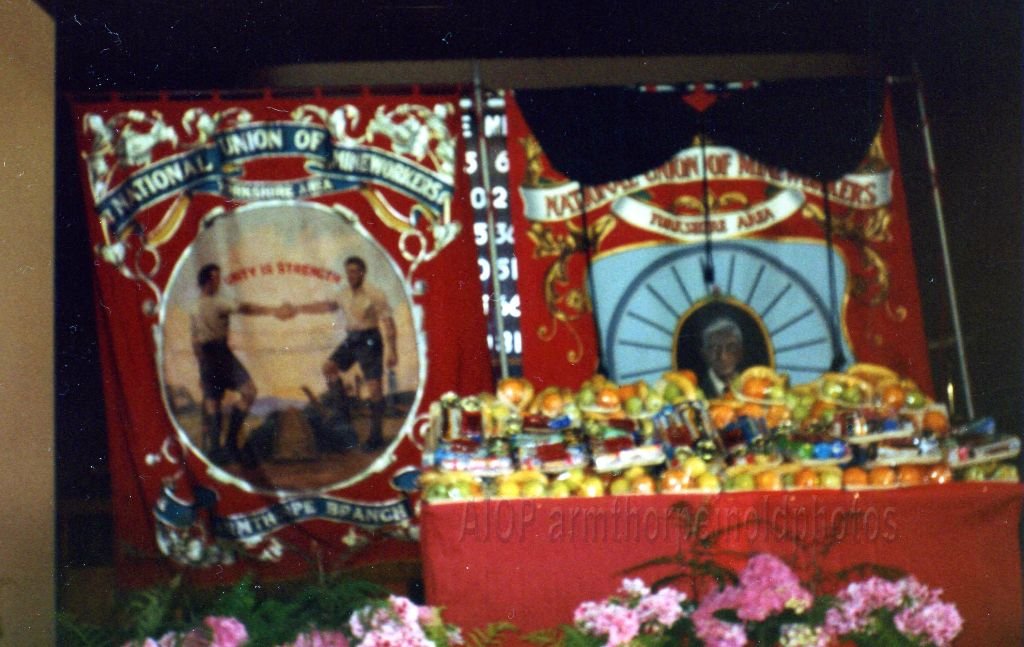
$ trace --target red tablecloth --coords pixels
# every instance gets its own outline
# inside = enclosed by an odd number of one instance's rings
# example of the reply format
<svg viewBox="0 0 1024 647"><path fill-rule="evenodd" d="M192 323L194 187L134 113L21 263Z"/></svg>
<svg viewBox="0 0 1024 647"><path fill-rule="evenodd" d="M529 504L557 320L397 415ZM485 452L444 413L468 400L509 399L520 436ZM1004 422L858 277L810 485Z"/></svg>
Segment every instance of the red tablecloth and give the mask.
<svg viewBox="0 0 1024 647"><path fill-rule="evenodd" d="M718 559L739 571L749 554L768 551L797 564L799 573L808 577L817 563L827 574L865 562L897 568L915 575L924 583L944 588L944 600L955 602L966 621L960 645L1022 645L1022 582L1019 545L1019 529L1023 487L1012 484L958 484L853 493L840 491L731 493L717 496L671 495L554 499L527 499L425 504L421 520L424 575L428 603L445 607L446 618L468 629L507 619L525 632L571 622L572 611L580 601L604 598L616 589L624 570L654 557L692 553L701 540L707 540ZM669 565L639 572L648 583L674 569ZM685 500L686 508L673 505Z"/></svg>

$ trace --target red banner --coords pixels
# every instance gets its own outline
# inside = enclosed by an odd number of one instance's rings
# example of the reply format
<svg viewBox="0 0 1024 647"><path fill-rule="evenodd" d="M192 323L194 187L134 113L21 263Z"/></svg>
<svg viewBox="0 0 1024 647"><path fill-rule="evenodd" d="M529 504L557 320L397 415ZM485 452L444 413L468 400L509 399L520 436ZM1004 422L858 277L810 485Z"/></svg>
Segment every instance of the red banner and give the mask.
<svg viewBox="0 0 1024 647"><path fill-rule="evenodd" d="M887 103L882 126L860 168L827 185L829 220L825 215L825 188L821 183L763 163L735 149L706 142L683 149L661 165L642 174L597 186L582 186L553 168L510 96L508 108L512 198L522 311L523 374L541 384L577 385L602 366L615 381L654 380L669 369L690 368L702 377L709 372L701 351L703 331L726 320L741 330L743 365L766 364L788 374L794 385L811 381L833 367L835 358L886 365L932 390L891 108ZM831 249L826 243L826 220L833 230ZM713 281L704 280L707 264L714 266ZM590 290L585 276L592 271Z"/></svg>
<svg viewBox="0 0 1024 647"><path fill-rule="evenodd" d="M189 99L79 103L76 107L85 190L92 198L91 235L98 256L96 282L110 443L119 572L126 583L142 582L166 561L161 556L223 576L255 565L268 574L286 575L310 568L310 558L322 567L417 553L408 468L418 465L426 406L448 389L475 393L492 387L484 321L477 284L471 217L458 171L458 95L413 93L408 95L310 96Z"/></svg>

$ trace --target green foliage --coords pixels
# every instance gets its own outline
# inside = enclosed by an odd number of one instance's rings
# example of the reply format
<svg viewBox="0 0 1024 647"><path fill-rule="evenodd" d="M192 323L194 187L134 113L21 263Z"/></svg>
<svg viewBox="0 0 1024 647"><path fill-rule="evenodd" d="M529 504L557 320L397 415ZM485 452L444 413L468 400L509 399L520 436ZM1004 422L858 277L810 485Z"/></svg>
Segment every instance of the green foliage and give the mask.
<svg viewBox="0 0 1024 647"><path fill-rule="evenodd" d="M526 642L541 647L548 647L558 645L562 635L561 629L547 628L522 635L521 639Z"/></svg>
<svg viewBox="0 0 1024 647"><path fill-rule="evenodd" d="M498 647L503 644L504 639L502 635L516 631L516 626L507 622L495 622L484 627L475 629L469 632L465 637L468 647Z"/></svg>
<svg viewBox="0 0 1024 647"><path fill-rule="evenodd" d="M889 611L879 611L874 613L875 619L864 632L855 633L844 636L859 647L921 647L922 643L900 633L896 628L893 622L893 613Z"/></svg>
<svg viewBox="0 0 1024 647"><path fill-rule="evenodd" d="M79 622L67 614L59 612L56 617L56 630L57 644L68 647L110 647L114 644L109 630L97 626Z"/></svg>
<svg viewBox="0 0 1024 647"><path fill-rule="evenodd" d="M170 628L179 628L174 622L175 614L175 602L181 591L181 576L175 576L168 585L156 587L132 594L125 603L120 606L128 632L127 638L141 640L148 636L159 635Z"/></svg>
<svg viewBox="0 0 1024 647"><path fill-rule="evenodd" d="M603 647L606 643L604 638L589 635L571 625L564 625L557 629L545 629L519 636L522 641L541 647ZM695 631L691 620L687 617L676 622L673 626L663 633L655 635L649 634L641 634L632 639L630 644L639 647L675 647L700 644L696 637Z"/></svg>
<svg viewBox="0 0 1024 647"><path fill-rule="evenodd" d="M299 634L315 627L324 630L338 629L344 626L354 611L388 594L385 589L369 582L338 576L323 576L312 582L261 584L248 577L227 588L202 589L184 585L180 576L166 584L125 595L119 605L120 612L116 626L102 627L79 621L68 614L58 615L59 644L71 647L104 647L120 645L129 640L141 641L148 637L158 637L169 631L184 631L201 626L206 616L228 616L236 618L245 625L250 637L247 647L269 647L291 641Z"/></svg>
<svg viewBox="0 0 1024 647"><path fill-rule="evenodd" d="M571 625L563 625L556 629L546 629L533 632L520 636L523 641L542 647L600 647L606 642L598 637L588 635Z"/></svg>

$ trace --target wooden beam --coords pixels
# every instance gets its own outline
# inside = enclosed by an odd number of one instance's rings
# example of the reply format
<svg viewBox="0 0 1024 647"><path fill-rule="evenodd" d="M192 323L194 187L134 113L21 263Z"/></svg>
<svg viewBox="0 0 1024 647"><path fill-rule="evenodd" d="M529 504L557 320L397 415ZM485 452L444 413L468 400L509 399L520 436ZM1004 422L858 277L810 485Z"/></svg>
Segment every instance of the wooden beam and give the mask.
<svg viewBox="0 0 1024 647"><path fill-rule="evenodd" d="M482 84L494 88L542 88L605 85L666 84L709 81L773 80L823 77L885 75L880 63L866 57L832 53L795 53L753 55L560 58L523 58L471 60L401 61L297 64L272 67L258 71L252 82L256 85L284 88L323 86L427 84L456 84L473 82L473 65L478 63Z"/></svg>

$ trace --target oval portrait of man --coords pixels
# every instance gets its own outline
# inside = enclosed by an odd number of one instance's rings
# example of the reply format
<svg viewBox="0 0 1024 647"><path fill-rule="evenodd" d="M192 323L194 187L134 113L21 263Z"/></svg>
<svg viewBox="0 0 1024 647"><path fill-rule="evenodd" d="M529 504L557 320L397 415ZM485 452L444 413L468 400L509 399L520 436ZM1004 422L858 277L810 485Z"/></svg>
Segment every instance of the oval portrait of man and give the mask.
<svg viewBox="0 0 1024 647"><path fill-rule="evenodd" d="M322 490L353 482L386 453L406 430L420 394L424 359L421 338L413 322L411 294L394 261L346 212L311 203L269 203L209 216L173 271L160 314L160 365L167 406L183 443L215 468L214 474L252 488L297 491Z"/></svg>
<svg viewBox="0 0 1024 647"><path fill-rule="evenodd" d="M756 365L774 366L774 357L770 339L763 323L753 310L736 300L719 297L696 303L681 316L677 327L675 360L676 368L693 370L698 378L699 386L708 398L720 397L728 390L731 380L748 367Z"/></svg>

